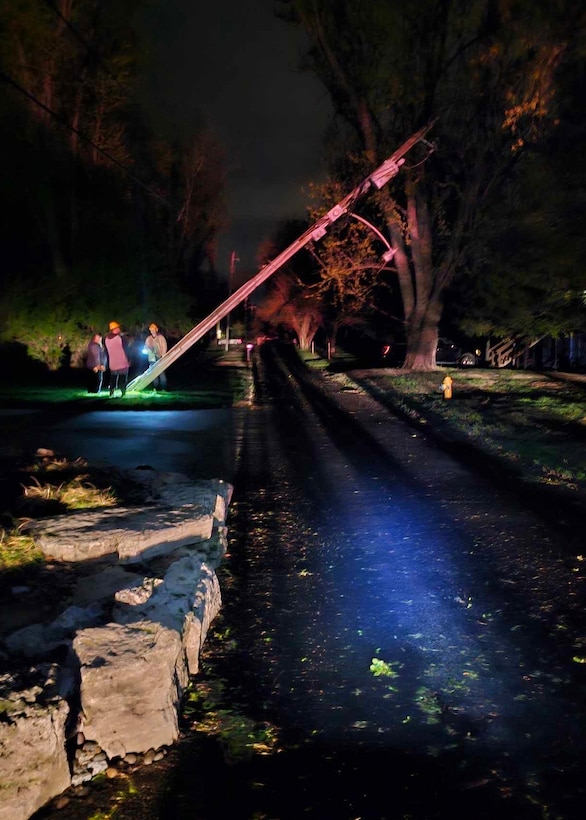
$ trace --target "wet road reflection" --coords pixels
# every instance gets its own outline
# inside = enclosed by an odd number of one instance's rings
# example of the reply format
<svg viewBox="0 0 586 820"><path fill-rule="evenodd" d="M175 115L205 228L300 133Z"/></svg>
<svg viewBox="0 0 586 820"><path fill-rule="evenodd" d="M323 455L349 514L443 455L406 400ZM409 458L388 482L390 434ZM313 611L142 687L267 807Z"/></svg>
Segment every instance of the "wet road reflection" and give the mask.
<svg viewBox="0 0 586 820"><path fill-rule="evenodd" d="M213 666L258 718L268 720L280 729L286 750L269 763L253 765L248 785L240 783L235 804L236 816L345 818L446 817L456 810L470 810L478 817L511 817L574 816L580 805L583 703L566 646L558 644L539 620L539 608L550 603L531 592L536 567L521 565L523 603L518 607L501 581L500 557L452 520L453 511L440 494L427 492L393 460L337 417L323 427L314 409L285 380L269 385L274 399L248 416L230 521L230 587L225 599L225 617L233 637L229 651L215 646ZM559 561L546 542L533 544L532 560L560 581ZM500 541L507 541L506 521L495 515ZM525 554L518 532L511 548ZM202 817L218 816L209 804ZM251 800L252 779L261 785ZM397 441L407 433L396 430Z"/></svg>
<svg viewBox="0 0 586 820"><path fill-rule="evenodd" d="M180 472L198 479L221 479L232 483L237 456L236 449L244 411L229 409L208 409L204 410L132 411L90 412L72 416L44 428L42 419L34 420L28 428L14 434L20 447L34 452L39 446L51 449L68 458L84 458L93 464L108 462L121 469L130 469L147 464L159 471Z"/></svg>

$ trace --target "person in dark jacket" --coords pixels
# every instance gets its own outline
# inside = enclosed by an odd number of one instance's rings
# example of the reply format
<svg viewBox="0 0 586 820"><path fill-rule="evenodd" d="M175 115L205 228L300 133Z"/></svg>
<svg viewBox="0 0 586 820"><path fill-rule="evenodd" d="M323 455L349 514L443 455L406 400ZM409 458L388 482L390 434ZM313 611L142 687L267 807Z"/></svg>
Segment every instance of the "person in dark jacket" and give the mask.
<svg viewBox="0 0 586 820"><path fill-rule="evenodd" d="M109 331L105 338L105 345L108 357L109 379L109 394L112 398L116 389L120 389L122 398L125 394L127 385L130 362L126 339L122 336L119 322L113 321L109 323Z"/></svg>
<svg viewBox="0 0 586 820"><path fill-rule="evenodd" d="M102 334L96 332L88 344L87 349L86 364L89 376L88 393L100 393L102 389L104 376L108 361L106 350L104 347Z"/></svg>

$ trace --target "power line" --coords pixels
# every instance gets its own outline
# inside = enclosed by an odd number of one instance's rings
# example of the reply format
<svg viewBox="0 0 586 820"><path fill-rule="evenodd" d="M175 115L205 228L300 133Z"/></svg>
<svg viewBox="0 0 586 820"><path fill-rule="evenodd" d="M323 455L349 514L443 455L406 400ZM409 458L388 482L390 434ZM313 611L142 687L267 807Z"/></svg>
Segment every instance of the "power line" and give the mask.
<svg viewBox="0 0 586 820"><path fill-rule="evenodd" d="M181 212L178 207L170 204L144 182L133 175L129 169L118 161L72 125L63 120L54 112L49 109L40 101L27 91L21 87L6 74L5 79L32 101L48 113L59 123L77 135L119 168L146 191L156 197L166 208L180 216ZM86 50L90 54L94 57L96 64L106 72L127 95L128 89L123 86L107 65L99 54L85 39L78 30L62 13L51 0L43 0L46 5L54 12Z"/></svg>
<svg viewBox="0 0 586 820"><path fill-rule="evenodd" d="M118 167L131 179L147 192L155 197L169 210L178 213L178 209L163 198L156 191L152 189L136 176L124 165L95 143L82 132L77 129L39 100L32 94L18 83L0 68L0 78L13 87L35 104L47 113L58 123L75 134L91 146L112 163Z"/></svg>
<svg viewBox="0 0 586 820"><path fill-rule="evenodd" d="M128 89L123 87L99 54L82 36L77 29L61 12L54 4L51 0L44 0L45 4L57 15L72 33L75 37L85 48L87 52L93 56L97 64L103 68L106 72L126 94Z"/></svg>
<svg viewBox="0 0 586 820"><path fill-rule="evenodd" d="M73 25L50 0L44 0L45 4L59 17L87 50L99 58L97 54L85 40Z"/></svg>

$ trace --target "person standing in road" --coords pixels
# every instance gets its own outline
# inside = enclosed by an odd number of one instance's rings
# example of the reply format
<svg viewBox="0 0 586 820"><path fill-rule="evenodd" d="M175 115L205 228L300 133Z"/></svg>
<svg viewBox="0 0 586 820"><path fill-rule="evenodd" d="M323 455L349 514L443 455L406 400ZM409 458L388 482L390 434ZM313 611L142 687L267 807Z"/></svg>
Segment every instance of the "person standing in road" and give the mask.
<svg viewBox="0 0 586 820"><path fill-rule="evenodd" d="M108 360L106 351L104 347L102 334L96 332L88 344L87 350L86 363L89 373L88 393L100 393L102 389L104 376Z"/></svg>
<svg viewBox="0 0 586 820"><path fill-rule="evenodd" d="M120 326L118 322L113 321L109 323L109 332L105 338L105 345L108 357L108 364L110 376L109 383L109 394L112 398L116 389L120 389L122 397L125 395L128 379L128 375L130 364L126 341L122 335Z"/></svg>
<svg viewBox="0 0 586 820"><path fill-rule="evenodd" d="M159 330L158 326L154 322L149 325L149 335L145 341L145 348L146 348L149 367L161 359L166 353L168 348L166 338ZM163 370L153 381L153 386L155 389L166 390L167 384L166 374Z"/></svg>

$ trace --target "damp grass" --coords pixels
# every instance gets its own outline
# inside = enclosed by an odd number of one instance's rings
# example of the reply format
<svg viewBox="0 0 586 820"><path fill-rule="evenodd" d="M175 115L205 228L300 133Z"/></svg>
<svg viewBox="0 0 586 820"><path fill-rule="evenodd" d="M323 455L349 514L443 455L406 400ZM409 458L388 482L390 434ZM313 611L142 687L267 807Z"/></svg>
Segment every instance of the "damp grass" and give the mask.
<svg viewBox="0 0 586 820"><path fill-rule="evenodd" d="M538 482L563 485L573 489L586 489L586 460L584 456L586 441L586 391L583 387L552 374L523 371L443 368L424 373L404 373L399 370L381 368L348 373L360 386L399 411L413 422L436 432L449 440L471 444ZM445 400L439 388L446 373L453 378L453 399Z"/></svg>
<svg viewBox="0 0 586 820"><path fill-rule="evenodd" d="M0 528L0 572L11 571L17 570L27 566L36 565L43 562L44 557L34 540L30 535L22 534L18 528L7 530Z"/></svg>
<svg viewBox="0 0 586 820"><path fill-rule="evenodd" d="M24 488L23 493L25 499L42 502L56 502L67 510L95 509L116 506L117 498L112 488L101 489L96 487L88 480L89 476L81 476L70 481L57 484L41 483L32 476L34 483L30 486Z"/></svg>
<svg viewBox="0 0 586 820"><path fill-rule="evenodd" d="M215 349L193 359L188 356L171 365L168 370L168 389L164 391L154 390L151 384L141 390L127 392L123 397L117 390L112 398L106 388L99 394L89 394L86 385L86 375L83 368L72 369L65 374L56 374L54 380L47 379L44 383L0 385L0 410L4 410L3 425L5 430L23 423L30 423L30 414L37 412L88 412L142 410L211 409L238 406L248 400L252 378L252 369L243 350L226 352L220 349ZM131 373L131 379L137 374Z"/></svg>
<svg viewBox="0 0 586 820"><path fill-rule="evenodd" d="M330 362L322 357L319 353L305 350L299 350L299 355L302 361L312 370L325 370L330 366Z"/></svg>
<svg viewBox="0 0 586 820"><path fill-rule="evenodd" d="M31 522L46 515L61 514L69 511L98 509L113 507L120 503L120 496L115 487L105 483L98 470L92 477L85 460L81 459L70 461L51 455L39 455L33 462L19 471L20 494L16 496L12 509L3 511L3 524L0 528L0 572L12 572L33 567L44 562L44 557L30 531ZM100 479L105 486L98 486ZM89 479L95 477L96 483Z"/></svg>

